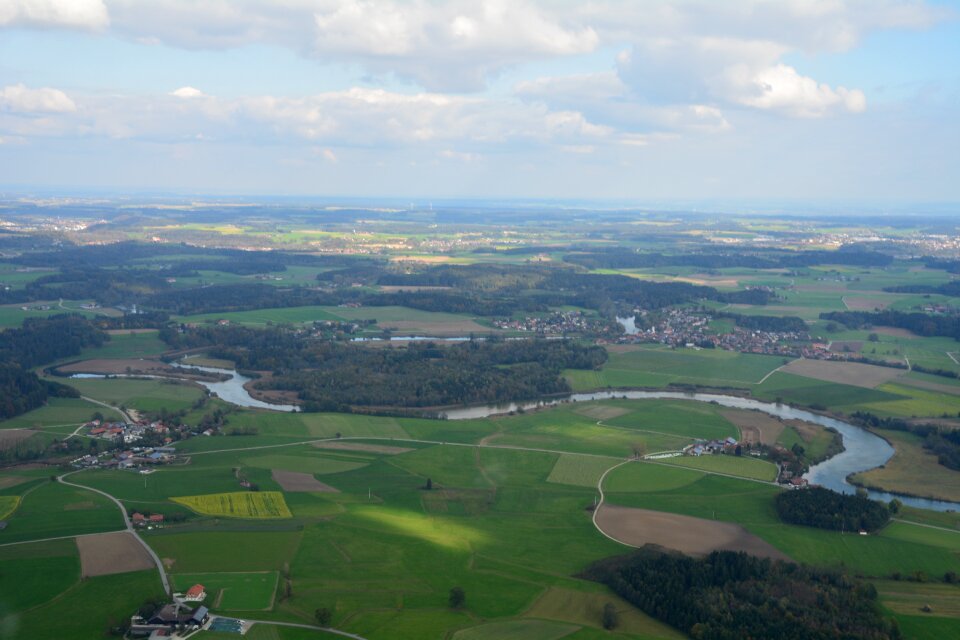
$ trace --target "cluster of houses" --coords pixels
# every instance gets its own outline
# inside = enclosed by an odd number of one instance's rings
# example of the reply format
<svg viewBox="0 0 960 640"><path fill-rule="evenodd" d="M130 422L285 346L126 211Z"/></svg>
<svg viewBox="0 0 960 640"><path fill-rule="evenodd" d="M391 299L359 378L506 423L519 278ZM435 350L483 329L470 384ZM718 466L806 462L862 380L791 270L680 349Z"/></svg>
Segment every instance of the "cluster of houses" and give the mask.
<svg viewBox="0 0 960 640"><path fill-rule="evenodd" d="M121 437L126 445L139 441L149 434L158 434L163 437L165 444L169 444L173 439L170 434L183 428L172 427L161 421L145 422L110 422L98 420L92 420L83 426L89 428L88 435L107 440L116 441Z"/></svg>
<svg viewBox="0 0 960 640"><path fill-rule="evenodd" d="M135 511L131 516L131 522L136 527L150 527L162 525L164 522L164 514L157 514L145 515ZM204 598L200 598L201 601Z"/></svg>
<svg viewBox="0 0 960 640"><path fill-rule="evenodd" d="M707 441L703 440L699 440L687 446L682 450L685 455L697 456L728 453L735 454L737 449L741 447L736 439L732 437L728 437L725 439L716 439Z"/></svg>
<svg viewBox="0 0 960 640"><path fill-rule="evenodd" d="M176 460L177 452L173 447L165 446L161 447L136 447L126 450L105 452L98 454L89 454L70 461L72 465L79 468L99 468L138 469L144 474L152 472L153 466L172 463Z"/></svg>
<svg viewBox="0 0 960 640"><path fill-rule="evenodd" d="M185 603L200 603L206 598L205 586L198 584L188 589L186 593L173 593L173 602L163 606L147 617L139 615L131 616L130 636L155 640L179 637L185 637L205 625L210 619L210 614L208 608L202 605L194 608Z"/></svg>
<svg viewBox="0 0 960 640"><path fill-rule="evenodd" d="M572 333L591 334L607 333L614 327L603 320L586 316L582 311L567 311L565 312L557 312L543 316L530 316L519 319L500 319L494 320L494 325L499 329L527 332L532 332L555 335Z"/></svg>

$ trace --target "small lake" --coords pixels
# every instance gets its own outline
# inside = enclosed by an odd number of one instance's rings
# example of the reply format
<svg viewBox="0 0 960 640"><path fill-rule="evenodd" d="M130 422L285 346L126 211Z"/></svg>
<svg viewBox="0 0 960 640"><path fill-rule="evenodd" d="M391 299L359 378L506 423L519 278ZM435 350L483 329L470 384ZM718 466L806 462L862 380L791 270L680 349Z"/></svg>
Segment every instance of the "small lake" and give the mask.
<svg viewBox="0 0 960 640"><path fill-rule="evenodd" d="M618 398L635 399L676 399L715 403L726 407L761 411L785 419L798 419L834 429L842 435L845 448L843 452L812 467L805 476L813 484L818 484L838 492L853 494L857 488L846 481L849 475L878 467L886 463L894 453L893 447L882 438L866 430L842 421L785 405L762 402L752 399L718 394L647 391L617 391L573 394L564 398L542 402L514 403L453 409L446 412L447 418L452 420L475 419L522 409L527 410L568 401L577 402ZM869 494L872 499L888 502L895 498L909 506L939 511L960 510L960 503L919 498L870 490Z"/></svg>

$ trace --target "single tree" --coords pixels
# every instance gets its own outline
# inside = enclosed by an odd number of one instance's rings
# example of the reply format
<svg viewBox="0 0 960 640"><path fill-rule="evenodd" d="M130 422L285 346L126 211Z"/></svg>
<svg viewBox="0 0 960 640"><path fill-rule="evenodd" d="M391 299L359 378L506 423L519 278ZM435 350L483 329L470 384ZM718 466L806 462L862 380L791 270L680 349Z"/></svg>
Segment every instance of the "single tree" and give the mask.
<svg viewBox="0 0 960 640"><path fill-rule="evenodd" d="M426 481L425 488L425 489L429 491L433 489L432 479L428 477Z"/></svg>
<svg viewBox="0 0 960 640"><path fill-rule="evenodd" d="M646 444L641 442L632 444L632 450L634 458L640 460L646 453Z"/></svg>
<svg viewBox="0 0 960 640"><path fill-rule="evenodd" d="M315 610L315 619L319 626L324 627L328 627L332 621L333 613L330 609L326 607L322 607Z"/></svg>
<svg viewBox="0 0 960 640"><path fill-rule="evenodd" d="M464 605L466 597L464 589L458 586L450 589L449 594L449 605L451 608L458 609Z"/></svg>
<svg viewBox="0 0 960 640"><path fill-rule="evenodd" d="M617 610L614 604L607 602L603 608L602 623L604 629L609 630L615 629L619 623L619 618Z"/></svg>

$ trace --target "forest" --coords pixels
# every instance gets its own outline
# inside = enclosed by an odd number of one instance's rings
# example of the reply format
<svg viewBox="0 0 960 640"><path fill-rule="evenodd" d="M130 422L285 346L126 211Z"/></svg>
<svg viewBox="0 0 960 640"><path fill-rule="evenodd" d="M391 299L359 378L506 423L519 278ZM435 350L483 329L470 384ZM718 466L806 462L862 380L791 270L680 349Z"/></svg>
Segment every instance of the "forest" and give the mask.
<svg viewBox="0 0 960 640"><path fill-rule="evenodd" d="M812 487L807 489L780 492L775 499L775 507L781 520L788 523L825 529L853 532L861 530L871 532L878 530L887 524L890 518L890 509L881 502L871 500L864 495L846 495L821 487Z"/></svg>
<svg viewBox="0 0 960 640"><path fill-rule="evenodd" d="M296 392L308 411L353 411L360 407L377 408L406 406L418 408L462 404L532 399L544 395L567 393L571 390L561 375L563 369L594 369L604 364L607 354L603 347L583 345L569 340L508 340L493 338L450 344L429 341L413 342L403 347L371 348L367 346L314 339L304 333L279 327L256 329L234 326L201 326L182 330L168 326L160 335L173 348L211 347L210 355L234 361L240 370L273 372L272 376L257 383L258 388Z"/></svg>
<svg viewBox="0 0 960 640"><path fill-rule="evenodd" d="M779 640L893 640L901 637L898 626L881 615L876 590L871 584L857 581L842 573L750 556L741 552L717 551L700 560L647 547L631 555L607 559L594 564L584 572L583 577L605 584L630 603L652 616L678 629L696 640L741 640L747 638L775 638Z"/></svg>
<svg viewBox="0 0 960 640"><path fill-rule="evenodd" d="M706 252L668 254L656 253L642 253L622 248L601 252L572 253L564 256L564 261L591 269L633 269L675 266L690 266L704 269L743 268L771 269L776 268L797 268L828 264L855 266L883 266L892 263L892 257L881 253L859 249L842 249L838 251L778 251L753 249L749 252L740 251L732 253Z"/></svg>
<svg viewBox="0 0 960 640"><path fill-rule="evenodd" d="M62 314L45 319L31 318L26 320L21 328L8 329L0 333L0 418L7 419L43 405L49 396L78 396L77 392L71 388L57 383L42 380L29 369L62 358L78 354L83 348L100 345L109 337L79 315Z"/></svg>

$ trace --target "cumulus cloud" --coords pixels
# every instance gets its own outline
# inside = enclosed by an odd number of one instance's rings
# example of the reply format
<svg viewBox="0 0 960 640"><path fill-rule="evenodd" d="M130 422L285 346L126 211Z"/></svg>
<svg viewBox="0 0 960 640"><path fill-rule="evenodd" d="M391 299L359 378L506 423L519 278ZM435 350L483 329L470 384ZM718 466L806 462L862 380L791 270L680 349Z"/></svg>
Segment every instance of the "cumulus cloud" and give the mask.
<svg viewBox="0 0 960 640"><path fill-rule="evenodd" d="M180 98L188 99L193 98L203 97L206 95L200 90L190 86L183 86L171 92L170 95Z"/></svg>
<svg viewBox="0 0 960 640"><path fill-rule="evenodd" d="M866 98L862 90L849 90L843 87L832 88L824 84L819 84L811 78L802 76L793 68L782 63L761 71L751 77L741 78L739 84L744 90L739 99L743 104L764 109L775 109L784 111L790 115L800 117L819 117L834 109L840 109L854 113L862 113L866 108Z"/></svg>
<svg viewBox="0 0 960 640"><path fill-rule="evenodd" d="M95 30L105 28L110 22L107 8L102 0L3 0L0 4L0 26L14 26L19 25L39 27L57 27Z"/></svg>
<svg viewBox="0 0 960 640"><path fill-rule="evenodd" d="M76 104L63 92L57 89L49 88L41 88L35 89L29 88L23 84L5 86L0 93L0 108L7 111L23 114L63 113L76 111Z"/></svg>

